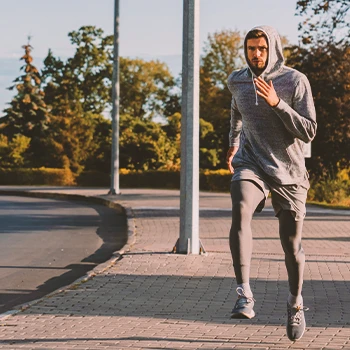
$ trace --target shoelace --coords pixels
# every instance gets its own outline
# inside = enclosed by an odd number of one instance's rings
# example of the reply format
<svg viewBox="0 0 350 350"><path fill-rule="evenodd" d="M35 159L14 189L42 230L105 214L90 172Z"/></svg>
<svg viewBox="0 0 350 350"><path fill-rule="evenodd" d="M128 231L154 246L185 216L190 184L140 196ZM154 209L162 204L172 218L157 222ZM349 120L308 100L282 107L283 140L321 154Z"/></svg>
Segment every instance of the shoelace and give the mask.
<svg viewBox="0 0 350 350"><path fill-rule="evenodd" d="M242 287L237 287L236 289L237 295L238 293L239 299L238 298L237 303L241 300L246 302L249 303L253 302L254 301L255 303L255 299L252 297L248 297L246 296L244 291Z"/></svg>
<svg viewBox="0 0 350 350"><path fill-rule="evenodd" d="M290 306L286 309L288 310L288 314L289 324L294 324L298 325L301 323L302 317L302 313L303 311L307 311L310 309L308 308L303 306L291 307Z"/></svg>

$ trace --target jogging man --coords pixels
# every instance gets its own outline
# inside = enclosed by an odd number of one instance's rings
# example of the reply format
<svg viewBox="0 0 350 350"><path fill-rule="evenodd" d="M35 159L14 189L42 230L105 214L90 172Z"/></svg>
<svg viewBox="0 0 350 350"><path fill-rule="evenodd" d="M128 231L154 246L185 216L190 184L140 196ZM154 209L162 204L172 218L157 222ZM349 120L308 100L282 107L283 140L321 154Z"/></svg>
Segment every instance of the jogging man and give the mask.
<svg viewBox="0 0 350 350"><path fill-rule="evenodd" d="M249 284L250 266L252 251L252 240L251 223L254 212L261 211L270 191L274 210L279 222L279 235L284 252L290 291L287 301L287 336L293 341L300 339L305 331L305 323L302 290L305 257L301 242L303 220L306 212L305 205L309 184L303 152L304 145L314 138L316 131L316 115L310 85L305 75L291 68L285 66L281 42L278 34L274 28L267 26L258 26L248 32L244 41L245 57L249 67L233 72L228 79L228 86L232 94L230 138L230 146L227 156L228 167L233 175L231 185L232 209L232 224L230 232L230 246L237 283L238 299L232 311L232 318L251 318L255 316L253 308L255 300Z"/></svg>

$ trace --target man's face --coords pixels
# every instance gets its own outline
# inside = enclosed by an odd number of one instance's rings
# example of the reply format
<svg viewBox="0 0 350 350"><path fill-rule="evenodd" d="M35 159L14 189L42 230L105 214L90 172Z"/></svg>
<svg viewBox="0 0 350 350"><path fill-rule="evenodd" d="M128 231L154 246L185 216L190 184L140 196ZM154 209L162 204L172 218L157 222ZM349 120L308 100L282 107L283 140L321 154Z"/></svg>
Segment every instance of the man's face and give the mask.
<svg viewBox="0 0 350 350"><path fill-rule="evenodd" d="M266 39L263 37L260 38L250 39L247 40L247 54L248 60L252 68L254 68L258 71L260 71L264 70L267 64L268 56L268 45Z"/></svg>

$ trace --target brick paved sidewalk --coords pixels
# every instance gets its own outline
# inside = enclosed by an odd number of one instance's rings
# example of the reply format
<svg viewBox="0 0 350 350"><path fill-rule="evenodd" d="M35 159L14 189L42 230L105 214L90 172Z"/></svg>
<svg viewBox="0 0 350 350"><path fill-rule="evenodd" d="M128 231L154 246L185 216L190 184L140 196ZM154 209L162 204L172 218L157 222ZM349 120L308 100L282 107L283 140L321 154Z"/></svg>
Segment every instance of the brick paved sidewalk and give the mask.
<svg viewBox="0 0 350 350"><path fill-rule="evenodd" d="M303 245L307 255L304 290L304 302L311 309L307 314L307 331L299 342L291 343L285 335L287 283L283 257L278 238L277 222L269 208L254 219L254 252L251 272L257 315L253 320L231 320L229 316L235 299L235 284L231 260L228 248L228 233L230 224L229 195L203 193L201 197L200 234L205 247L210 252L205 256L188 256L169 253L178 237L179 224L178 195L176 191L126 190L114 200L131 208L136 239L130 250L125 252L115 264L85 282L78 283L65 291L43 299L22 312L0 320L0 349L220 349L350 349L350 217L347 211L332 212L310 207L305 224ZM50 189L56 191L92 196L104 195L105 190Z"/></svg>

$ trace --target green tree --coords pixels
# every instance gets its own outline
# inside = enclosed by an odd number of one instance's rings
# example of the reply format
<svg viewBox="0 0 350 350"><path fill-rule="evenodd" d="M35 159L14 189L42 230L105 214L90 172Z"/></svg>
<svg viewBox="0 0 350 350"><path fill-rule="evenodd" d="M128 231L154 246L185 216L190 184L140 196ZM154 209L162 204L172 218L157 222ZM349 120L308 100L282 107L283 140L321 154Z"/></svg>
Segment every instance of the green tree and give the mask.
<svg viewBox="0 0 350 350"><path fill-rule="evenodd" d="M45 149L50 119L50 114L44 99L44 93L41 87L41 77L39 71L32 63L33 59L31 55L32 47L28 40L28 44L23 46L25 53L21 58L25 63L21 68L23 74L14 80L14 85L9 88L11 90L16 89L17 93L10 103L10 107L4 110L5 115L2 121L6 126L1 130L8 138L10 142L18 135L23 135L30 139L30 144L27 152L27 156L30 160L31 166L40 166L45 165L45 160L46 156L42 150Z"/></svg>
<svg viewBox="0 0 350 350"><path fill-rule="evenodd" d="M211 154L209 158L202 158L206 168L211 168L226 167L225 161L225 157L228 147L228 138L230 118L231 94L227 87L227 79L230 73L236 69L242 68L243 64L243 39L238 31L234 31L224 30L210 34L204 48L204 54L201 61L200 76L200 117L204 120L212 125L213 129L205 138L201 138L200 147L207 150L202 152L202 156ZM210 158L212 159L211 165L207 162ZM211 139L209 143L209 136Z"/></svg>
<svg viewBox="0 0 350 350"><path fill-rule="evenodd" d="M104 36L103 30L92 26L83 26L77 31L72 31L68 35L72 44L76 49L73 57L64 62L54 56L50 50L44 62L45 66L43 70L43 75L47 84L45 91L47 95L46 99L47 103L54 106L57 99L64 94L72 101L79 101L84 112L91 112L95 114L100 114L110 106L110 99L113 53L113 36Z"/></svg>
<svg viewBox="0 0 350 350"><path fill-rule="evenodd" d="M312 158L307 161L308 166L314 173L319 174L330 171L336 172L338 167L350 167L350 162L349 158L350 150L350 125L349 121L350 109L350 62L348 58L350 53L350 48L346 47L341 48L331 44L325 47L313 47L308 49L297 47L293 49L287 63L293 67L306 74L310 82L313 93L317 115L317 119L318 127L316 137L312 143Z"/></svg>
<svg viewBox="0 0 350 350"><path fill-rule="evenodd" d="M48 160L49 167L68 168L74 173L78 174L84 170L86 160L98 145L94 141L94 133L99 121L99 115L95 115L90 112L83 112L79 105L72 107L70 101L61 100L61 106L52 117L52 121L50 127L50 135L46 152L48 153L50 162Z"/></svg>
<svg viewBox="0 0 350 350"><path fill-rule="evenodd" d="M91 162L91 156L100 146L96 143L95 135L99 141L97 128L104 118L100 114L110 106L110 98L112 67L112 36L103 36L103 31L92 26L86 26L68 34L72 44L76 46L75 54L65 62L55 57L50 49L44 63L43 75L46 83L45 90L45 101L50 106L53 117L50 142L50 149L52 154L51 161L61 167L68 167L75 173L80 173L84 168L87 161Z"/></svg>
<svg viewBox="0 0 350 350"><path fill-rule="evenodd" d="M204 120L205 119L200 118L200 169L211 169L216 167L220 162L220 160L218 156L219 152L217 148L216 142L217 138L213 125L209 122Z"/></svg>
<svg viewBox="0 0 350 350"><path fill-rule="evenodd" d="M242 67L244 63L243 43L243 39L240 33L241 32L229 30L222 30L209 35L204 47L204 54L202 58L201 69L201 73L210 81L211 85L222 89L227 87L227 77L234 69L238 69Z"/></svg>
<svg viewBox="0 0 350 350"><path fill-rule="evenodd" d="M76 50L73 57L64 62L58 58L50 51L44 62L45 66L43 72L45 83L45 101L51 108L55 126L51 140L51 147L56 163L68 165L75 172L80 172L84 167L93 171L94 167L109 172L110 166L110 159L111 127L110 122L103 119L100 114L111 108L111 85L113 57L111 36L104 36L103 31L92 26L86 26L68 34ZM176 84L166 65L157 61L146 62L138 59L120 58L120 77L121 89L120 114L128 114L139 119L152 117L156 115L167 116L179 109L179 100L175 92Z"/></svg>
<svg viewBox="0 0 350 350"><path fill-rule="evenodd" d="M140 170L167 169L172 169L177 160L176 158L177 150L169 139L159 123L156 123L148 119L141 119L126 115L121 115L120 122L120 167L125 168Z"/></svg>
<svg viewBox="0 0 350 350"><path fill-rule="evenodd" d="M96 114L100 114L108 107L110 102L113 53L113 35L104 36L103 30L92 26L83 26L77 31L73 31L68 34L72 44L76 46L75 56L67 61L67 65L71 70L72 77L74 77L74 84L78 89L82 98L82 106L84 111L92 112Z"/></svg>
<svg viewBox="0 0 350 350"><path fill-rule="evenodd" d="M72 68L67 64L54 56L51 50L49 50L48 54L44 61L44 67L42 71L42 75L44 83L45 101L47 105L49 105L53 114L60 114L65 108L68 102L73 110L78 105L79 109L83 109L82 104L81 92L79 90L79 86L75 84L75 78L72 79Z"/></svg>
<svg viewBox="0 0 350 350"><path fill-rule="evenodd" d="M73 31L68 34L72 44L76 49L73 57L64 62L58 58L50 51L44 62L43 76L46 84L45 91L47 104L54 106L58 104L62 95L70 101L80 102L84 112L91 112L95 114L100 114L106 110L110 110L112 105L111 94L113 63L113 36L105 36L103 30L92 26L84 26L77 31ZM120 57L120 113L131 115L138 118L149 117L157 115L171 115L179 110L179 98L175 92L177 85L167 66L159 61L148 61Z"/></svg>
<svg viewBox="0 0 350 350"><path fill-rule="evenodd" d="M45 88L45 94L46 102L50 105L51 111L50 135L48 141L47 152L49 156L49 166L61 168L70 168L72 172L78 174L84 169L84 162L90 154L95 126L95 121L96 117L91 111L84 111L78 88L63 74L66 69L62 61L55 59L50 52L45 61L46 67L50 66L51 72L51 77L57 75L55 78L48 82ZM56 65L63 68L63 73L58 69L52 68ZM52 61L48 65L48 60Z"/></svg>
<svg viewBox="0 0 350 350"><path fill-rule="evenodd" d="M209 169L215 167L219 162L218 155L218 151L215 144L216 137L214 128L212 124L200 118L200 150L199 148L200 156L200 168L205 169ZM176 150L174 157L172 169L180 170L181 142L181 113L176 113L171 116L167 118L167 124L161 127L165 131L170 142Z"/></svg>
<svg viewBox="0 0 350 350"><path fill-rule="evenodd" d="M6 136L0 134L0 162L2 167L6 168L25 167L26 163L24 155L28 148L30 144L30 138L18 134L14 136L10 142Z"/></svg>
<svg viewBox="0 0 350 350"><path fill-rule="evenodd" d="M177 95L173 91L176 87L176 83L168 68L165 64L158 61L146 61L139 59L133 59L120 57L120 108L121 114L127 114L136 118L153 117L156 115L173 114L179 106Z"/></svg>
<svg viewBox="0 0 350 350"><path fill-rule="evenodd" d="M177 112L167 118L167 122L166 124L162 126L162 128L166 134L170 142L174 149L174 158L172 166L170 167L174 170L180 170L181 145L181 114Z"/></svg>
<svg viewBox="0 0 350 350"><path fill-rule="evenodd" d="M319 46L326 46L330 43L336 46L341 45L350 45L350 2L347 0L298 0L296 6L297 14L304 17L302 21L299 25L299 30L301 34L302 41L304 45Z"/></svg>
<svg viewBox="0 0 350 350"><path fill-rule="evenodd" d="M111 156L112 134L112 130L111 121L101 116L96 119L96 124L93 136L93 144L94 146L92 150L89 154L87 159L85 163L85 170L97 170L109 174L111 170Z"/></svg>

